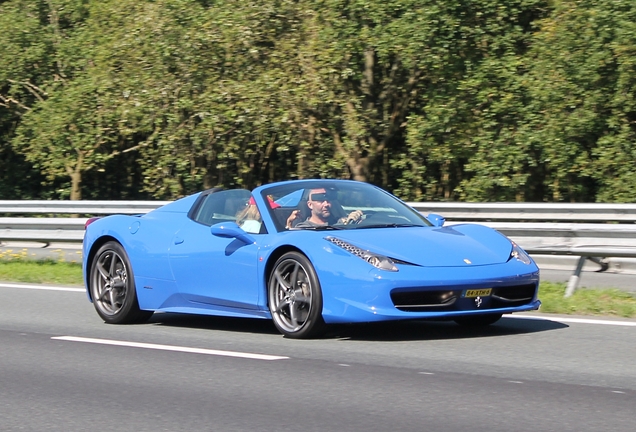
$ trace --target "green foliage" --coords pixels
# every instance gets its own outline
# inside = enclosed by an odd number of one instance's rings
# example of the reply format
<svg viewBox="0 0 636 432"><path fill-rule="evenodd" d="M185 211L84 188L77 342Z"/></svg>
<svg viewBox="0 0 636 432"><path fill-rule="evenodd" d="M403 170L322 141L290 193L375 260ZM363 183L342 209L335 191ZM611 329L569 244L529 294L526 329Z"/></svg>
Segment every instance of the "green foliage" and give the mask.
<svg viewBox="0 0 636 432"><path fill-rule="evenodd" d="M201 189L217 186L249 188L279 179L317 177L357 178L383 186L410 200L527 201L636 201L634 160L636 136L636 4L629 0L606 2L563 0L218 0L8 0L0 3L0 154L0 198L176 198Z"/></svg>
<svg viewBox="0 0 636 432"><path fill-rule="evenodd" d="M544 1L516 1L512 2L483 1L475 2L445 2L449 35L442 39L436 34L432 39L440 44L440 61L427 75L434 77L421 92L422 96L408 123L408 149L395 163L406 171L400 181L402 194L407 195L410 187L416 186L415 192L410 194L412 199L511 201L526 199L525 184L533 169L532 147L519 139L517 130L524 120L526 96L521 80L526 68L523 57L528 50L532 20L543 15Z"/></svg>
<svg viewBox="0 0 636 432"><path fill-rule="evenodd" d="M630 1L621 1L600 3L591 1L561 1L549 17L537 23L538 30L530 57L534 65L527 77L532 115L524 128L526 140L537 142L541 147L540 163L544 166L546 199L557 201L580 201L589 200L634 202L636 194L632 186L634 178L633 170L636 114L633 101L636 90L634 76L634 51L636 47L636 4Z"/></svg>

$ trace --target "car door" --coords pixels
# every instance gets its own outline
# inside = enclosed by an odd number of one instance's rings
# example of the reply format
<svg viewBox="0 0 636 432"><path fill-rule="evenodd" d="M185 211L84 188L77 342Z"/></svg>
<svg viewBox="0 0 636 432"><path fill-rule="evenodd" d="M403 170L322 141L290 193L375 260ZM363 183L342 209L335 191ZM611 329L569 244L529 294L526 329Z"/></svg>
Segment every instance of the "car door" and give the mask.
<svg viewBox="0 0 636 432"><path fill-rule="evenodd" d="M221 308L255 309L258 301L257 266L258 245L254 244L246 244L238 239L217 237L211 233L210 226L216 223L233 221L237 212L244 208L251 195L248 190L230 190L228 191L211 191L203 194L189 215L189 219L173 238L170 254L170 262L179 292L186 300L199 304L215 305Z"/></svg>

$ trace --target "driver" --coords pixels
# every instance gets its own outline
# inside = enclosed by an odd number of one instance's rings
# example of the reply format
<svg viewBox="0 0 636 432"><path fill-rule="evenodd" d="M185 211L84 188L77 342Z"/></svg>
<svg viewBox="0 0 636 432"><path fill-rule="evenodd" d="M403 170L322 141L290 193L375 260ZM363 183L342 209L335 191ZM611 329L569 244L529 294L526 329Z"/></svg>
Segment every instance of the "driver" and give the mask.
<svg viewBox="0 0 636 432"><path fill-rule="evenodd" d="M312 214L305 220L300 222L294 226L294 221L300 218L300 210L295 210L286 221L286 228L304 228L325 226L336 223L341 224L345 224L358 223L362 220L363 212L359 210L355 210L345 217L335 220L331 210L332 202L335 198L334 194L328 192L323 188L319 188L310 190L308 199L306 203Z"/></svg>

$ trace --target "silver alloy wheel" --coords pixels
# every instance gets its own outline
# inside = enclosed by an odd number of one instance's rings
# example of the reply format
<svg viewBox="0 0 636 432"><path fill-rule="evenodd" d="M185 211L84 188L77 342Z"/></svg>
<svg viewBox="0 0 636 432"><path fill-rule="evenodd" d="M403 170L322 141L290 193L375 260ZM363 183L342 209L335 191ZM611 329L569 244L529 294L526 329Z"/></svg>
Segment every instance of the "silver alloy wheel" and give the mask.
<svg viewBox="0 0 636 432"><path fill-rule="evenodd" d="M270 280L269 295L270 307L273 318L280 329L289 334L295 333L302 329L306 323L310 315L312 306L312 288L310 278L307 271L300 262L292 258L288 258L283 260L277 264L273 272L273 276Z"/></svg>
<svg viewBox="0 0 636 432"><path fill-rule="evenodd" d="M91 284L93 301L100 312L107 316L113 316L120 312L125 304L126 297L128 293L128 274L126 263L122 257L111 248L102 252L96 259L95 267L97 271L92 274L93 279Z"/></svg>

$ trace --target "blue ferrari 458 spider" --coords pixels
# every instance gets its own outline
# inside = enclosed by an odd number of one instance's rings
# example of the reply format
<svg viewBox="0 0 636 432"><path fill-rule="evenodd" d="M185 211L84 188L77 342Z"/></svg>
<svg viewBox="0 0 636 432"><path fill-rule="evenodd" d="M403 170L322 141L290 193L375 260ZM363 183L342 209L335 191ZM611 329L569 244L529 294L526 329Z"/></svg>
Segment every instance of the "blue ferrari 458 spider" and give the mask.
<svg viewBox="0 0 636 432"><path fill-rule="evenodd" d="M319 335L328 324L414 319L446 319L465 325L489 325L505 314L538 309L539 268L519 246L497 231L479 224L460 224L445 226L442 216L431 214L426 217L384 190L366 183L343 180L298 180L265 185L251 191L212 189L177 200L143 215L115 215L91 220L87 223L83 247L83 267L88 296L101 318L108 323L128 323L145 321L156 311L271 319L279 331L287 337L304 338Z"/></svg>

